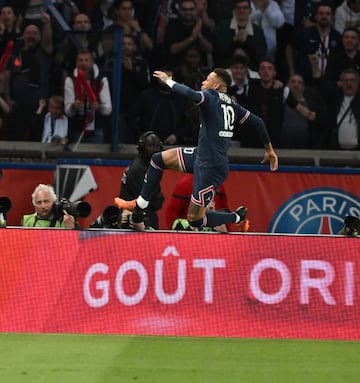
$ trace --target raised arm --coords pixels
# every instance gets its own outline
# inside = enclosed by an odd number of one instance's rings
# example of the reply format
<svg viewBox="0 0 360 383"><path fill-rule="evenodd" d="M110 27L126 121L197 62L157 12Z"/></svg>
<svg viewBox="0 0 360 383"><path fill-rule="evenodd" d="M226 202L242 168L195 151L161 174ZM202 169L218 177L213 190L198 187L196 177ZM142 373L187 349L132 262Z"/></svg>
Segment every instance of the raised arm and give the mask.
<svg viewBox="0 0 360 383"><path fill-rule="evenodd" d="M203 96L202 92L196 91L189 87L183 84L180 84L172 80L170 76L168 76L165 72L159 71L155 71L154 73L154 77L156 77L162 82L168 86L172 89L177 93L188 97L193 101L198 104L199 103L203 100Z"/></svg>

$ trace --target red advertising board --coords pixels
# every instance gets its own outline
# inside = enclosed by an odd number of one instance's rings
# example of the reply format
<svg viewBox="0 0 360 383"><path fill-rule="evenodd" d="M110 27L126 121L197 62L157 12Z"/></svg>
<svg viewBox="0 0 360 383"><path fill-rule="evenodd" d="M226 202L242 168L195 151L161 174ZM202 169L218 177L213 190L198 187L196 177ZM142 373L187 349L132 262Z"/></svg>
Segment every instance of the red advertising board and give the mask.
<svg viewBox="0 0 360 383"><path fill-rule="evenodd" d="M284 169L280 168L278 172L270 172L266 166L254 166L250 167L240 167L236 170L231 170L228 179L224 182L230 210L235 210L240 204L248 207L250 223L250 231L255 232L291 233L302 234L337 234L342 225L344 217L348 215L360 216L360 172L353 169L327 169L300 168ZM54 169L37 169L11 168L3 168L3 176L0 180L0 196L5 195L12 199L13 206L7 216L8 226L20 225L22 215L33 211L31 200L31 194L38 183L52 183L54 178ZM87 228L102 212L105 207L113 203L114 197L119 194L121 175L125 168L121 166L110 166L91 165L91 170L97 184L97 189L82 198L92 206L92 212L90 216L80 220L82 227ZM159 211L160 229L167 229L165 217L167 205L177 179L182 177L182 173L174 171L165 171L161 185L165 198L163 208Z"/></svg>
<svg viewBox="0 0 360 383"><path fill-rule="evenodd" d="M163 335L281 338L337 339L360 340L359 305L360 239L331 236L261 235L239 234L135 232L117 231L79 231L55 229L17 229L8 228L0 230L0 241L2 245L0 275L1 284L0 305L0 332L24 332Z"/></svg>

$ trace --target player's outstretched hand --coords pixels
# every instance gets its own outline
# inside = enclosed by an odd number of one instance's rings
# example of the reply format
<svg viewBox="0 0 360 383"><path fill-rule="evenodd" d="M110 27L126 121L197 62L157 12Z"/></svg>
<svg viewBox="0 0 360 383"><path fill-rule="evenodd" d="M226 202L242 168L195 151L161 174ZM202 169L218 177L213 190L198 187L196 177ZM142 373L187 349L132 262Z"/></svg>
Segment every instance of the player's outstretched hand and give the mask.
<svg viewBox="0 0 360 383"><path fill-rule="evenodd" d="M278 158L270 143L270 147L266 148L266 151L263 159L261 162L262 164L267 163L271 164L270 165L270 170L272 171L276 171L278 168Z"/></svg>
<svg viewBox="0 0 360 383"><path fill-rule="evenodd" d="M167 73L166 73L162 71L154 71L154 77L158 78L161 82L166 83L166 79L167 80L172 78L168 76Z"/></svg>

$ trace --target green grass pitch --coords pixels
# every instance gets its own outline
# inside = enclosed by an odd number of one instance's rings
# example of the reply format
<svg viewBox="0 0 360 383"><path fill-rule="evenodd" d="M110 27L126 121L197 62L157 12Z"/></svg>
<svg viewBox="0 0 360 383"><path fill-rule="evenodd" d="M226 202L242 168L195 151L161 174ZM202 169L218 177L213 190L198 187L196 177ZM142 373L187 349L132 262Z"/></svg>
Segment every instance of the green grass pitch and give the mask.
<svg viewBox="0 0 360 383"><path fill-rule="evenodd" d="M170 383L264 383L298 383L343 383L360 382L360 342L257 339L213 338L95 335L56 335L34 334L0 334L0 383L19 383L23 382L46 383Z"/></svg>

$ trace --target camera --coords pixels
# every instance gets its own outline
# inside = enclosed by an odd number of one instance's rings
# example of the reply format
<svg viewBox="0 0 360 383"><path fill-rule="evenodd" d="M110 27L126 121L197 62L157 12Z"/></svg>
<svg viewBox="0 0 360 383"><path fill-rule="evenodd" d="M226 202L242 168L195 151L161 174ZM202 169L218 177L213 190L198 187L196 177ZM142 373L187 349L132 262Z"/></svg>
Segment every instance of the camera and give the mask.
<svg viewBox="0 0 360 383"><path fill-rule="evenodd" d="M115 229L119 228L119 223L121 220L121 209L113 205L108 205L110 206L105 207L101 215L96 218L95 221L90 224L90 228L115 228Z"/></svg>
<svg viewBox="0 0 360 383"><path fill-rule="evenodd" d="M103 210L102 214L95 219L90 225L90 228L116 229L129 229L142 230L143 222L139 223L134 223L132 220L132 215L130 212L122 210L117 207L113 205L109 205Z"/></svg>
<svg viewBox="0 0 360 383"><path fill-rule="evenodd" d="M357 237L360 233L360 220L358 217L354 216L346 216L344 220L344 227L343 232L344 230L344 235L349 236Z"/></svg>
<svg viewBox="0 0 360 383"><path fill-rule="evenodd" d="M62 220L64 215L63 211L65 210L68 214L74 216L75 218L79 218L79 217L83 218L88 217L91 213L91 207L89 203L82 201L78 201L72 202L65 198L63 198L59 200L60 201L54 203L54 214L57 220Z"/></svg>
<svg viewBox="0 0 360 383"><path fill-rule="evenodd" d="M11 201L8 197L4 196L2 197L0 197L0 213L6 214L4 213L6 213L11 209L12 205Z"/></svg>

